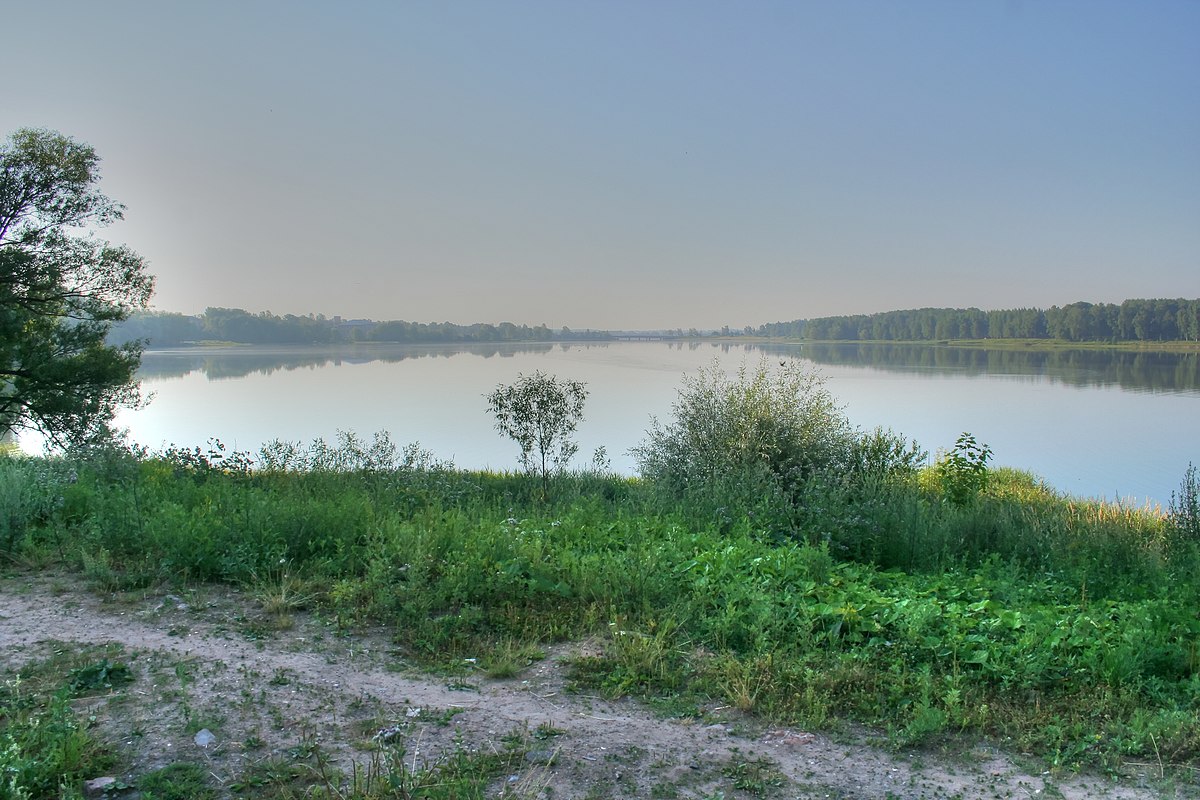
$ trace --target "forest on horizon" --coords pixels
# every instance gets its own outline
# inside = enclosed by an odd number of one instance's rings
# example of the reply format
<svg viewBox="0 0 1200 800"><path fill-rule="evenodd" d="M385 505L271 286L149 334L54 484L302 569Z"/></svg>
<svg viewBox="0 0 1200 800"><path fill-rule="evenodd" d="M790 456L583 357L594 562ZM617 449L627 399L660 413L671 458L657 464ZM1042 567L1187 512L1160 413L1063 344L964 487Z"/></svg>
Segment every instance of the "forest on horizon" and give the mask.
<svg viewBox="0 0 1200 800"><path fill-rule="evenodd" d="M822 341L926 341L996 339L1041 339L1074 342L1200 341L1200 299L1129 299L1120 304L1079 302L1047 309L1025 308L984 311L979 309L931 308L892 311L861 315L834 316L761 325L757 335L773 338L799 338Z"/></svg>
<svg viewBox="0 0 1200 800"><path fill-rule="evenodd" d="M754 335L768 338L825 341L943 341L973 339L1041 339L1074 342L1135 342L1200 341L1200 299L1129 299L1120 304L1077 302L1060 307L983 310L976 308L927 308L792 320L739 329L715 328L711 335ZM137 312L113 329L110 340L116 343L142 341L153 347L170 347L202 342L299 345L369 343L485 343L602 340L613 338L611 331L562 329L512 324L388 321L331 317L318 314L278 316L266 311L255 314L242 309L209 307L201 316L159 311ZM666 333L679 339L703 335L694 328L686 332L676 329Z"/></svg>

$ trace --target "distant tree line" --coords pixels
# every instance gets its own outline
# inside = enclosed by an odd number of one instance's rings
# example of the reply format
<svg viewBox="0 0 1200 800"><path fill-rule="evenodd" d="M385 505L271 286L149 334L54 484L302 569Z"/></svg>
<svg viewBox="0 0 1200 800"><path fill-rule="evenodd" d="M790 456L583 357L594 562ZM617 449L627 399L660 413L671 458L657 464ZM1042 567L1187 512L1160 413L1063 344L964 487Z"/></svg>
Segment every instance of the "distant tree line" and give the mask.
<svg viewBox="0 0 1200 800"><path fill-rule="evenodd" d="M814 340L868 340L915 341L969 339L1046 339L1079 342L1160 341L1200 341L1200 299L1131 299L1118 304L1078 302L1046 309L1026 308L985 311L978 309L929 308L893 311L867 315L836 316L761 325L758 330L759 335L778 338L802 338Z"/></svg>
<svg viewBox="0 0 1200 800"><path fill-rule="evenodd" d="M479 343L572 341L610 338L608 332L592 331L577 332L565 327L556 332L544 325L530 326L503 322L495 325L484 323L461 325L448 322L426 323L401 321L343 320L339 317L328 318L323 315L274 315L266 311L255 314L242 309L210 307L202 315L193 316L169 312L139 312L113 328L110 339L114 343L145 341L152 347L169 347L216 341L252 344L277 344L300 345L370 342L391 343Z"/></svg>

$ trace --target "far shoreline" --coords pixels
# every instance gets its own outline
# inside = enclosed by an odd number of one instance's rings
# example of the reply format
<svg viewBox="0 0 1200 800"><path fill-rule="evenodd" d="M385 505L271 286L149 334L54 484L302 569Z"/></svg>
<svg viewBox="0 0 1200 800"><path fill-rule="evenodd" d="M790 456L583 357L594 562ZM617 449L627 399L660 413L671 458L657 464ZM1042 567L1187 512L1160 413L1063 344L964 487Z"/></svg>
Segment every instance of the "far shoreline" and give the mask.
<svg viewBox="0 0 1200 800"><path fill-rule="evenodd" d="M1076 350L1175 353L1200 353L1200 342L1181 340L1169 341L1087 342L1041 339L953 339L931 340L827 339L805 339L752 336L686 336L644 340L648 342L671 342L737 344L839 345L895 345L996 350L1021 350L1025 351ZM245 342L206 340L157 346L152 343L146 345L144 352L266 347L296 349L335 349L401 345L419 347L529 345L593 345L631 341L626 339L593 339L513 340L501 342L473 341L421 342L385 341L324 343L320 342L300 343Z"/></svg>
<svg viewBox="0 0 1200 800"><path fill-rule="evenodd" d="M1093 341L1077 342L1066 340L1032 339L952 339L928 340L840 339L814 339L748 336L698 337L678 339L672 341L690 341L757 344L832 345L896 345L999 350L1100 350L1179 353L1200 353L1200 343L1186 340L1161 341L1097 342Z"/></svg>

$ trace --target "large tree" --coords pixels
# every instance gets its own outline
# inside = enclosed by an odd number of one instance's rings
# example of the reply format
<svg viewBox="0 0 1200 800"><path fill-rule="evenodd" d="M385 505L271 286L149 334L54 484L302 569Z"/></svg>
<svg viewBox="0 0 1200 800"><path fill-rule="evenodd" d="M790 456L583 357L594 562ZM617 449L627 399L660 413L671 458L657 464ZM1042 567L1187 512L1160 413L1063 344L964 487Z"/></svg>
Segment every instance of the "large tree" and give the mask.
<svg viewBox="0 0 1200 800"><path fill-rule="evenodd" d="M147 273L143 258L128 248L99 239L94 231L121 218L124 207L97 190L99 160L93 148L54 131L21 128L0 145L0 430L39 429L56 445L79 443L107 433L116 407L138 402L136 374L142 348L136 343L110 347L105 337L113 323L126 319L134 309L146 307L153 289L153 277Z"/></svg>

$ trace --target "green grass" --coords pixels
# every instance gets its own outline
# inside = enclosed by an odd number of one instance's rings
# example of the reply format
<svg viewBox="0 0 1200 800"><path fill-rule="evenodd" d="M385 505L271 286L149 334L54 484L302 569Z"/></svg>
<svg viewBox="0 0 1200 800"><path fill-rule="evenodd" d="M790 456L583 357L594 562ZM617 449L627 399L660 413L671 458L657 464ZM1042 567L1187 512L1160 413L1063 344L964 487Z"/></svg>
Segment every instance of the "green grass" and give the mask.
<svg viewBox="0 0 1200 800"><path fill-rule="evenodd" d="M231 786L235 796L274 800L483 800L497 781L512 774L528 772L524 756L528 751L526 736L518 731L504 737L504 747L491 752L472 752L460 747L430 764L418 766L402 747L390 745L373 750L366 761L355 763L346 774L334 768L319 745L306 746L295 753L292 759L262 761ZM501 797L513 800L537 796L539 788L528 775L505 789Z"/></svg>
<svg viewBox="0 0 1200 800"><path fill-rule="evenodd" d="M137 781L137 787L141 792L142 800L215 800L217 795L214 789L208 785L207 770L200 764L185 762L178 762L148 773Z"/></svg>
<svg viewBox="0 0 1200 800"><path fill-rule="evenodd" d="M726 507L720 520L666 500L644 481L597 475L566 475L543 502L539 485L523 476L456 471L432 463L401 469L247 471L160 457L109 457L70 464L79 478L40 484L51 499L23 518L7 554L18 560L60 561L85 573L104 591L160 583L224 582L248 587L269 615L314 606L349 628L365 622L390 626L415 662L452 673L471 657L492 677L506 677L538 657L547 643L591 635L604 640L604 654L575 664L577 685L653 699L672 713L701 713L706 702L729 704L772 720L827 728L848 720L879 727L900 747L962 734L997 737L1056 766L1117 769L1124 760L1153 760L1195 768L1200 761L1200 579L1199 547L1159 512L1062 497L1023 472L993 469L978 494L950 503L933 468L906 479L809 488L787 528L770 527L748 512ZM3 475L68 474L65 465L48 463ZM24 731L11 711L0 737ZM19 713L62 714L49 705Z"/></svg>
<svg viewBox="0 0 1200 800"><path fill-rule="evenodd" d="M72 707L72 700L129 683L133 676L124 664L110 660L120 654L113 648L86 648L78 651L63 647L54 656L26 667L5 679L0 686L0 798L21 798L79 797L83 781L101 774L114 763L109 750L94 738Z"/></svg>

